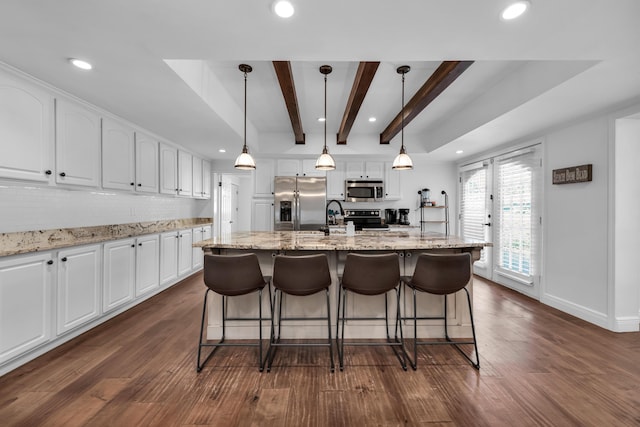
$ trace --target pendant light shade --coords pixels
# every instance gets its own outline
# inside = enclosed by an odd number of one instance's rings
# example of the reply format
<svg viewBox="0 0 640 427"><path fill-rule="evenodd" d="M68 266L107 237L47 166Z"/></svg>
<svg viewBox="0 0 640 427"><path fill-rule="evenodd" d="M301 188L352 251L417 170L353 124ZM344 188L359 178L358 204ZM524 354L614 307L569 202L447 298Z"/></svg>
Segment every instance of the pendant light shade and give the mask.
<svg viewBox="0 0 640 427"><path fill-rule="evenodd" d="M332 72L332 67L328 65L324 65L319 68L320 73L324 75L324 143L324 147L322 153L316 161L315 168L319 170L335 170L336 167L335 162L331 155L329 154L326 143L327 135L326 129L327 125L327 75Z"/></svg>
<svg viewBox="0 0 640 427"><path fill-rule="evenodd" d="M404 106L405 108L404 98L405 74L409 72L411 68L407 65L397 67L397 73L402 74L402 98L401 121L401 148L399 153L394 160L392 165L392 169L397 170L409 170L413 169L413 164L411 159L407 153L404 144Z"/></svg>
<svg viewBox="0 0 640 427"><path fill-rule="evenodd" d="M246 170L252 170L256 168L255 161L249 153L246 143L246 133L247 111L247 74L252 71L252 66L245 64L239 64L239 70L244 73L244 142L242 152L236 159L235 164L235 169Z"/></svg>

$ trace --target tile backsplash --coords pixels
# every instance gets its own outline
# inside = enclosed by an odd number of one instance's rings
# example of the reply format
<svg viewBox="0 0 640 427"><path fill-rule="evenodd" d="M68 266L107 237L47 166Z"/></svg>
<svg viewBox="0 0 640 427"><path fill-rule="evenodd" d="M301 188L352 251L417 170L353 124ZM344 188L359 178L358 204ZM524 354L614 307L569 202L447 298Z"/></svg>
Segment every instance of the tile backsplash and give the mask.
<svg viewBox="0 0 640 427"><path fill-rule="evenodd" d="M212 200L201 200L166 196L129 194L97 189L71 189L31 186L18 183L0 182L0 232L4 233L22 231L102 225L147 221L213 216Z"/></svg>

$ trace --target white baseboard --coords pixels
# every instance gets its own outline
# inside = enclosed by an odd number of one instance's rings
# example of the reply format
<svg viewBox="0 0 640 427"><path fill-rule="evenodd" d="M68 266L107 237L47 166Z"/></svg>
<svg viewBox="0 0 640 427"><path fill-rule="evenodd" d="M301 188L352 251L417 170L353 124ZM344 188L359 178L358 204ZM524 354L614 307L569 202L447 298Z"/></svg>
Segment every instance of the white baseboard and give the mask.
<svg viewBox="0 0 640 427"><path fill-rule="evenodd" d="M609 319L606 314L594 310L557 297L549 294L545 294L541 297L540 302L567 313L603 328L610 330Z"/></svg>
<svg viewBox="0 0 640 427"><path fill-rule="evenodd" d="M640 313L638 317L634 316L620 317L615 318L613 323L614 323L611 330L615 332L636 332L640 331Z"/></svg>

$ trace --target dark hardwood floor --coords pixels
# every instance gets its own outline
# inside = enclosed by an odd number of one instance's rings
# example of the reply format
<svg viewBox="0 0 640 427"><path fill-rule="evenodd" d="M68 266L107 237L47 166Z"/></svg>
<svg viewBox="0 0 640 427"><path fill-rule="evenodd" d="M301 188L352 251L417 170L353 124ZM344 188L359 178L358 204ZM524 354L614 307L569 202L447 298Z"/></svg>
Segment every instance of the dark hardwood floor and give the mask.
<svg viewBox="0 0 640 427"><path fill-rule="evenodd" d="M299 426L397 426L401 425L520 426L640 426L640 333L614 334L538 303L526 297L476 277L474 302L481 361L481 371L474 370L451 346L421 347L418 371L403 371L389 347L347 347L345 371L329 373L326 348L280 348L271 373L258 373L255 348L222 348L199 374L195 371L195 354L204 287L200 273L72 341L0 378L0 426L136 426L140 425Z"/></svg>

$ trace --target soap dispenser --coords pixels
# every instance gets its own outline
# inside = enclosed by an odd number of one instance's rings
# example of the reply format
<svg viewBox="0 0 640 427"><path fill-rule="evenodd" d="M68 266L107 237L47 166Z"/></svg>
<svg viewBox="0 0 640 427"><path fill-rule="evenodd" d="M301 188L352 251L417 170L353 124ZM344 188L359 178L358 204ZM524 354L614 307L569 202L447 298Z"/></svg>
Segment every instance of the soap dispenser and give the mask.
<svg viewBox="0 0 640 427"><path fill-rule="evenodd" d="M352 221L348 221L347 223L346 230L346 236L352 237L350 236L355 236L355 227Z"/></svg>

